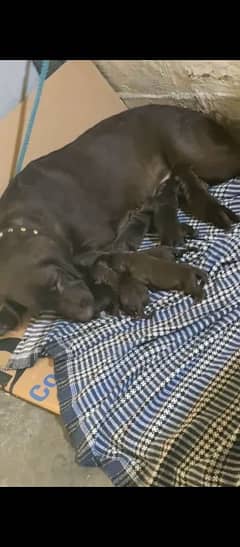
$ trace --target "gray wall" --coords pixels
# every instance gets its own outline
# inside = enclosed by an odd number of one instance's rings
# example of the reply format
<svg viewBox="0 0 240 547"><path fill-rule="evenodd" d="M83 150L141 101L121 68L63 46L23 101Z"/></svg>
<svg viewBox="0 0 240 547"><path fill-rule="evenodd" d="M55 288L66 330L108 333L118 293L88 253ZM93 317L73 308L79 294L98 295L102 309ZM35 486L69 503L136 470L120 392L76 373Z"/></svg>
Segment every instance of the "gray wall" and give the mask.
<svg viewBox="0 0 240 547"><path fill-rule="evenodd" d="M207 111L219 112L230 120L240 122L240 61L176 61L172 60L168 61L155 60L109 61L95 61L99 69L129 107L153 102L169 104L177 104Z"/></svg>

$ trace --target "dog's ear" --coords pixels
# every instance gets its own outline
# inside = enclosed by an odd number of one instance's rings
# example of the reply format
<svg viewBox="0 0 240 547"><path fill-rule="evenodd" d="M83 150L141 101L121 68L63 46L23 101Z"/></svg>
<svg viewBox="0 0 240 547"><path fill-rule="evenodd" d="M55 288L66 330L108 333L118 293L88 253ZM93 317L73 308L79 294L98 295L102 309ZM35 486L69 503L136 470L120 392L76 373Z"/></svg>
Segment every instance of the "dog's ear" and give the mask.
<svg viewBox="0 0 240 547"><path fill-rule="evenodd" d="M52 297L56 296L63 296L65 292L72 290L75 285L78 285L84 282L84 278L78 270L70 263L65 263L63 260L61 263L49 265L46 269L43 269L44 281L42 281L42 285L48 288L48 294L52 295Z"/></svg>
<svg viewBox="0 0 240 547"><path fill-rule="evenodd" d="M65 269L64 265L60 268L61 267L54 268L54 271L51 276L50 287L51 292L62 295L66 289L75 285L79 284L80 281L82 281L82 278L76 270L67 266Z"/></svg>
<svg viewBox="0 0 240 547"><path fill-rule="evenodd" d="M59 277L56 282L56 291L60 294L62 294L64 291L64 285L62 277L59 276Z"/></svg>
<svg viewBox="0 0 240 547"><path fill-rule="evenodd" d="M62 271L58 268L52 267L50 271L48 271L48 279L47 284L49 289L51 293L60 294L64 293L64 288L66 285L66 277Z"/></svg>
<svg viewBox="0 0 240 547"><path fill-rule="evenodd" d="M61 265L54 269L54 276L51 277L50 286L48 283L49 290L44 292L46 293L45 300L46 304L56 311L60 315L67 320L76 321L89 321L94 315L95 306L94 297L84 278L80 276L77 276L71 265Z"/></svg>

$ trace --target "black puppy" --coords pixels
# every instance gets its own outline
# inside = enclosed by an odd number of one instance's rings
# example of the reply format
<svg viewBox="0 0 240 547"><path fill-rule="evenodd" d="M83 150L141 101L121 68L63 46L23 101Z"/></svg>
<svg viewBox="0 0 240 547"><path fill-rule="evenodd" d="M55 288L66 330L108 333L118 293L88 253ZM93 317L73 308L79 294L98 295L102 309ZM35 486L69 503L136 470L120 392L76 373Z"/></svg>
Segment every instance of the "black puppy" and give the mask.
<svg viewBox="0 0 240 547"><path fill-rule="evenodd" d="M82 279L78 279L79 283L72 287L66 272L66 264L73 264L74 256L84 251L104 249L111 244L117 235L119 225L128 212L141 207L176 170L178 166L190 167L197 176L209 183L216 183L240 174L240 158L237 144L225 129L202 114L185 109L170 106L148 105L123 112L101 122L87 131L73 142L62 148L30 163L12 180L0 201L0 252L1 256L0 283L1 301L15 300L30 310L39 310L48 303L65 317L81 321L91 319L94 313L93 296ZM218 209L218 226L226 228L239 218L214 200L208 200L207 194L198 188L198 197L204 195L204 204L208 203L207 221L210 217L216 224L216 209ZM162 239L168 244L167 228ZM171 233L171 240L179 238Z"/></svg>
<svg viewBox="0 0 240 547"><path fill-rule="evenodd" d="M199 268L187 264L177 263L142 252L134 252L132 253L117 253L111 255L110 262L112 269L120 273L127 272L135 279L145 284L152 289L161 290L173 290L182 291L186 294L188 294L197 299L202 299L204 295L203 286L207 280L207 274Z"/></svg>
<svg viewBox="0 0 240 547"><path fill-rule="evenodd" d="M95 300L95 317L98 317L101 311L106 311L112 315L119 316L121 311L133 317L142 317L144 314L144 309L149 300L148 290L145 284L133 278L130 273L126 272L118 273L108 264L111 262L111 251L103 252L90 252L84 255L77 256L75 265L83 271L87 272L87 281ZM126 241L135 241L135 235L138 239L138 232L134 223L133 238L131 230L125 230ZM171 260L173 259L173 251L167 248L165 251L161 248L161 255ZM125 238L123 238L121 243L125 249ZM153 248L145 253L154 253ZM142 224L141 226L140 232L141 234Z"/></svg>
<svg viewBox="0 0 240 547"><path fill-rule="evenodd" d="M89 274L96 284L104 288L103 294L104 298L108 287L108 293L109 300L105 311L109 311L111 302L115 304L111 311L114 315L118 315L120 309L129 315L141 317L144 313L144 309L149 301L149 297L147 287L159 290L179 290L191 295L195 298L200 299L204 296L203 285L207 279L207 274L198 268L184 264L177 264L175 261L176 256L181 256L184 251L173 249L168 247L158 246L150 249L137 252L96 252L84 257L80 257L81 265L89 268ZM93 288L93 292L96 299L96 306L99 311L98 299L101 294L101 290L97 295ZM104 299L102 303L106 306L106 302Z"/></svg>
<svg viewBox="0 0 240 547"><path fill-rule="evenodd" d="M185 223L179 223L177 216L177 212L180 202L180 193L182 189L180 186L180 180L173 176L169 180L162 183L158 191L152 200L153 222L152 220L153 227L158 234L162 245L168 245L172 246L177 245L182 245L186 237L194 238L195 232L192 227ZM191 203L188 198L187 202L191 207ZM182 180L182 185L185 183Z"/></svg>
<svg viewBox="0 0 240 547"><path fill-rule="evenodd" d="M131 272L127 268L117 274L118 286L116 284L116 272L104 260L104 254L90 270L95 280L96 285L102 289L97 292L93 287L93 292L97 309L99 310L99 298L101 303L101 310L104 308L113 315L118 316L120 311L124 312L127 315L137 318L145 317L145 308L149 303L149 295L147 283L133 277ZM167 247L154 247L144 251L139 251L139 253L165 259L167 261L175 261L176 256L181 256L184 250L178 250ZM108 296L107 308L106 305L106 293ZM132 234L128 232L129 237ZM124 253L124 261L126 255ZM97 283L103 283L100 285ZM109 259L109 254L107 260Z"/></svg>
<svg viewBox="0 0 240 547"><path fill-rule="evenodd" d="M98 317L101 312L104 311L116 317L119 317L121 311L126 314L135 318L144 316L144 307L149 303L149 298L147 286L133 278L130 274L126 272L117 275L118 281L118 287L116 291L115 282L112 287L113 273L112 268L108 267L107 268L105 263L103 268L104 282L101 270L103 263L99 263L94 276L95 277L95 281L89 276L89 285L95 298L95 312L94 317Z"/></svg>
<svg viewBox="0 0 240 547"><path fill-rule="evenodd" d="M148 231L151 224L152 217L153 213L153 206L152 201L146 202L143 207L138 210L128 212L121 223L118 229L117 236L109 248L109 251L113 250L126 251L133 250L137 250Z"/></svg>
<svg viewBox="0 0 240 547"><path fill-rule="evenodd" d="M95 317L97 317L101 311L106 311L112 315L119 316L121 311L134 317L142 316L144 308L148 301L148 289L144 284L132 278L132 276L126 272L122 273L118 273L113 270L104 259L105 255L98 255L99 259L96 259L96 253L92 258L88 257L88 265L92 264L88 271L88 284L94 296L95 302ZM86 257L85 259L85 267L86 265ZM109 257L109 252L107 255Z"/></svg>
<svg viewBox="0 0 240 547"><path fill-rule="evenodd" d="M93 318L98 318L101 312L105 311L112 315L117 316L119 315L120 306L119 305L119 293L114 290L108 282L104 283L99 281L94 282L92 278L89 277L88 283L94 297L94 313Z"/></svg>

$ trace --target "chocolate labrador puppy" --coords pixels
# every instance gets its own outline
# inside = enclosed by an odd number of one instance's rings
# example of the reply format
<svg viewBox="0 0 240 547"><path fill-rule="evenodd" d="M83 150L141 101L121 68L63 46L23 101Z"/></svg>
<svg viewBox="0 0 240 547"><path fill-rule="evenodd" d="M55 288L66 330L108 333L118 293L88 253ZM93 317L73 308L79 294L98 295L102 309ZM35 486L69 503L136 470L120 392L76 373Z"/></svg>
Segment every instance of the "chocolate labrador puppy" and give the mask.
<svg viewBox="0 0 240 547"><path fill-rule="evenodd" d="M0 283L1 301L14 300L31 311L37 311L47 304L69 320L88 321L94 316L94 300L92 294L84 280L71 265L71 276L67 266L73 264L74 255L87 250L107 248L117 235L119 224L128 212L142 206L148 198L158 192L163 182L171 179L173 173L177 175L177 167L181 165L181 177L184 168L193 182L190 170L209 184L219 182L240 174L240 158L237 145L231 136L220 125L198 112L170 106L148 105L123 112L97 124L67 146L31 162L11 181L0 202L0 250L1 256ZM218 225L226 229L239 218L215 200L208 198L208 194L197 187L207 206L206 221L210 218L213 211L218 211ZM163 240L168 243L167 228Z"/></svg>

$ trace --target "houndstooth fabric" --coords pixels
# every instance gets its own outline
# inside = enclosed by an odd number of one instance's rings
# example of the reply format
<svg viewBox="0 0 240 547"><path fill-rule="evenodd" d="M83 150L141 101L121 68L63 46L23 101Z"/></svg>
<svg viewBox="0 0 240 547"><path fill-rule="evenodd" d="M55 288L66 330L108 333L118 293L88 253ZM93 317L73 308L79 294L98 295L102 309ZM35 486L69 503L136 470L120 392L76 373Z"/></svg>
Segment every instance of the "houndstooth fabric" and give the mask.
<svg viewBox="0 0 240 547"><path fill-rule="evenodd" d="M240 486L240 259L240 225L235 225L229 233L190 219L180 212L180 220L187 221L197 229L197 239L187 243L185 247L198 246L196 251L188 250L181 260L204 268L210 274L206 288L206 298L198 304L191 297L171 292L151 293L150 309L155 312L152 317L136 321L128 317L113 318L105 314L88 324L74 324L44 316L31 324L16 350L9 367L22 368L32 366L39 357L52 356L55 362L55 372L62 417L76 451L76 458L81 465L101 467L117 486ZM236 179L212 189L211 193L233 210L240 213L240 180ZM151 239L145 239L144 246L152 245Z"/></svg>

